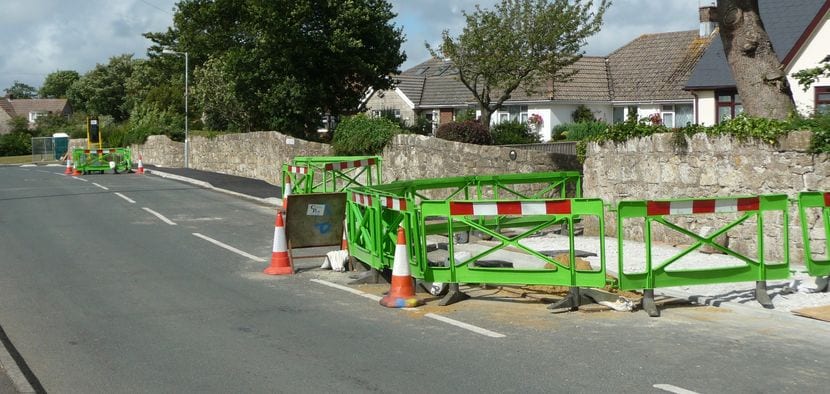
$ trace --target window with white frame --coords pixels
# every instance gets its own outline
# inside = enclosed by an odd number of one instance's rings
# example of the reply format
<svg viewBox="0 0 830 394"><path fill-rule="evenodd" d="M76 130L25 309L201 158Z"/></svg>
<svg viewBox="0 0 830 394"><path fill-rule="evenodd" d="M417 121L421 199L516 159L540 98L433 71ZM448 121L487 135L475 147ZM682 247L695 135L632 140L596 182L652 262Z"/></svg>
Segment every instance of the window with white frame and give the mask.
<svg viewBox="0 0 830 394"><path fill-rule="evenodd" d="M527 122L528 118L528 106L524 105L520 106L505 106L500 109L496 114L495 118L497 124L505 122L512 121L523 123Z"/></svg>
<svg viewBox="0 0 830 394"><path fill-rule="evenodd" d="M401 118L401 110L396 108L386 108L379 110L372 110L372 117L377 118L383 117L392 118L399 121Z"/></svg>
<svg viewBox="0 0 830 394"><path fill-rule="evenodd" d="M29 123L36 123L36 122L39 117L46 116L48 115L48 112L42 111L30 111L28 115L28 119Z"/></svg>
<svg viewBox="0 0 830 394"><path fill-rule="evenodd" d="M693 122L693 108L692 104L665 104L661 106L661 116L663 125L669 128L679 128L687 126Z"/></svg>

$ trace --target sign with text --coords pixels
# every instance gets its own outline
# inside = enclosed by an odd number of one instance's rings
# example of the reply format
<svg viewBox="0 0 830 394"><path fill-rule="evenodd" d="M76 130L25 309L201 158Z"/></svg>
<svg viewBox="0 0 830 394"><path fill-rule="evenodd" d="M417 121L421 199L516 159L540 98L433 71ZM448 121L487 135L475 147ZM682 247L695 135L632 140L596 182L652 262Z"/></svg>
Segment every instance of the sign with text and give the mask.
<svg viewBox="0 0 830 394"><path fill-rule="evenodd" d="M337 246L341 245L344 228L346 193L340 192L338 193L300 194L288 196L286 216L286 236L292 248L327 246Z"/></svg>

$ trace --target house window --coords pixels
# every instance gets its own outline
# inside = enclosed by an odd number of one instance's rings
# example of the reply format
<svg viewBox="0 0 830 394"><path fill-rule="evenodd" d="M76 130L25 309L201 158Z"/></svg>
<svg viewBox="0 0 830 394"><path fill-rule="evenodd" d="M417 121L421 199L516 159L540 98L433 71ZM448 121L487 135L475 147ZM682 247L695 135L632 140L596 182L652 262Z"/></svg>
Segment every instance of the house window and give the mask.
<svg viewBox="0 0 830 394"><path fill-rule="evenodd" d="M29 123L36 123L37 119L40 117L48 115L48 113L43 111L31 111L33 112L29 112L29 114L28 119Z"/></svg>
<svg viewBox="0 0 830 394"><path fill-rule="evenodd" d="M612 119L613 123L623 123L625 120L625 108L623 107L613 107L613 112Z"/></svg>
<svg viewBox="0 0 830 394"><path fill-rule="evenodd" d="M400 121L401 117L401 113L400 109L392 108L386 108L379 110L372 110L372 117L377 118L383 117Z"/></svg>
<svg viewBox="0 0 830 394"><path fill-rule="evenodd" d="M830 113L830 86L824 86L818 87L818 85L815 89L815 113Z"/></svg>
<svg viewBox="0 0 830 394"><path fill-rule="evenodd" d="M716 102L717 109L718 123L727 120L733 119L743 112L742 102L739 94L734 90L729 91L716 91L717 103Z"/></svg>
<svg viewBox="0 0 830 394"><path fill-rule="evenodd" d="M674 105L661 105L661 116L663 124L664 125L669 128L675 128L674 121Z"/></svg>
<svg viewBox="0 0 830 394"><path fill-rule="evenodd" d="M436 110L432 110L423 113L424 118L431 124L431 131L433 135L434 135L438 128L439 112Z"/></svg>
<svg viewBox="0 0 830 394"><path fill-rule="evenodd" d="M675 104L671 105L661 105L661 116L663 125L669 128L679 128L687 126L693 122L693 106L690 104Z"/></svg>
<svg viewBox="0 0 830 394"><path fill-rule="evenodd" d="M512 121L523 123L527 122L528 116L528 106L505 106L500 110L499 110L495 119L498 121L495 123L501 123L505 122Z"/></svg>

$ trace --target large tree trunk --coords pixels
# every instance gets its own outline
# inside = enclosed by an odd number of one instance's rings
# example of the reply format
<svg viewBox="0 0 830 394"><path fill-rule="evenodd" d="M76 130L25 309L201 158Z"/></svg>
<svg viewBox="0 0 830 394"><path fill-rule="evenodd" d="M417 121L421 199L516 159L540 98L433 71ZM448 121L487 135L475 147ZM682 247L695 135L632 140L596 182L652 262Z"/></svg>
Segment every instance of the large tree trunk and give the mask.
<svg viewBox="0 0 830 394"><path fill-rule="evenodd" d="M748 115L767 118L784 119L794 110L792 95L783 67L777 57L761 20L757 0L717 0L718 13L722 16L719 19L719 29L726 57L731 69L739 93L743 101L744 110Z"/></svg>

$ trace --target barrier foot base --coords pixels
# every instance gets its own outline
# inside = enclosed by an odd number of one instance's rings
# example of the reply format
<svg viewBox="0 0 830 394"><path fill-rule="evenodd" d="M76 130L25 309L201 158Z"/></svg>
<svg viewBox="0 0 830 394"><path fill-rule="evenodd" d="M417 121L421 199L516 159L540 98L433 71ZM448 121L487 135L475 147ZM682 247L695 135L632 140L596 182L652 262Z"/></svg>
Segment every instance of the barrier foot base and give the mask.
<svg viewBox="0 0 830 394"><path fill-rule="evenodd" d="M642 305L642 309L651 317L660 317L660 312L656 305L654 298L654 289L644 289L643 292Z"/></svg>
<svg viewBox="0 0 830 394"><path fill-rule="evenodd" d="M458 283L450 283L448 293L439 301L438 305L445 306L453 304L470 298L470 296L460 291Z"/></svg>
<svg viewBox="0 0 830 394"><path fill-rule="evenodd" d="M825 277L819 276L817 276L815 282L817 287L815 291L818 292L826 292L830 291L830 276Z"/></svg>
<svg viewBox="0 0 830 394"><path fill-rule="evenodd" d="M764 308L769 309L774 309L774 306L767 292L766 281L756 281L756 286L755 295L756 301L758 301Z"/></svg>
<svg viewBox="0 0 830 394"><path fill-rule="evenodd" d="M585 304L594 302L583 293L579 287L570 287L569 291L565 298L555 303L548 306L547 309L550 309L554 313L559 313L578 310L579 306Z"/></svg>
<svg viewBox="0 0 830 394"><path fill-rule="evenodd" d="M349 285L362 284L377 284L384 283L391 284L391 272L387 270L381 271L376 270L375 268L371 268L370 270L361 272L354 280L348 283Z"/></svg>

